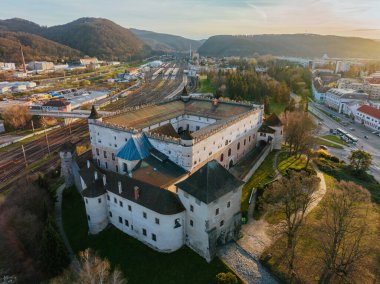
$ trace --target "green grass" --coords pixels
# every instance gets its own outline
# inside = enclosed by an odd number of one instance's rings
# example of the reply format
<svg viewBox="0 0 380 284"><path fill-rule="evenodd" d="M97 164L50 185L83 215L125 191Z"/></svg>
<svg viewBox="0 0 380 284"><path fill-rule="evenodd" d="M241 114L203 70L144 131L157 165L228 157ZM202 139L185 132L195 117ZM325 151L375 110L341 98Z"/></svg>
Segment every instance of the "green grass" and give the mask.
<svg viewBox="0 0 380 284"><path fill-rule="evenodd" d="M200 76L199 79L199 86L197 90L197 92L202 93L214 93L215 91L214 85L213 87L211 83L207 78L207 76Z"/></svg>
<svg viewBox="0 0 380 284"><path fill-rule="evenodd" d="M330 142L319 138L316 139L316 140L318 144L333 148L339 149L343 149L343 146L339 145L335 143Z"/></svg>
<svg viewBox="0 0 380 284"><path fill-rule="evenodd" d="M242 197L241 208L242 212L246 212L248 209L249 204L248 204L251 191L252 188L256 188L260 186L262 186L271 181L275 176L275 170L273 167L273 161L275 154L275 152L271 152L256 171L255 172L244 186L242 190Z"/></svg>
<svg viewBox="0 0 380 284"><path fill-rule="evenodd" d="M347 146L347 143L346 142L342 140L338 137L334 135L326 135L321 138L323 138L342 145L344 146Z"/></svg>
<svg viewBox="0 0 380 284"><path fill-rule="evenodd" d="M286 175L287 170L294 170L299 171L305 168L307 160L304 156L298 157L298 155L294 155L289 157L287 152L281 152L279 156L278 161L278 165L277 167L279 171L282 175Z"/></svg>
<svg viewBox="0 0 380 284"><path fill-rule="evenodd" d="M272 100L271 99L269 106L271 114L273 112L277 114L278 115L282 113L285 109L286 108L286 104L281 103L277 103Z"/></svg>
<svg viewBox="0 0 380 284"><path fill-rule="evenodd" d="M159 284L182 283L214 283L216 274L229 271L220 259L216 258L210 263L208 263L189 248L185 247L173 253L158 253L135 239L123 233L111 225L106 229L97 235L88 235L87 230L87 222L84 204L80 195L75 188L69 188L64 190L63 197L63 204L62 208L64 229L72 247L76 253L89 247L97 251L102 258L107 258L111 263L113 267L118 266L128 280L128 284L141 283L155 283Z"/></svg>
<svg viewBox="0 0 380 284"><path fill-rule="evenodd" d="M350 166L343 163L337 163L327 159L323 158L313 159L318 166L320 170L338 180L352 181L353 182L364 187L371 193L372 201L380 205L380 183L376 181L376 179L371 175L364 173L361 175L355 175L351 170Z"/></svg>

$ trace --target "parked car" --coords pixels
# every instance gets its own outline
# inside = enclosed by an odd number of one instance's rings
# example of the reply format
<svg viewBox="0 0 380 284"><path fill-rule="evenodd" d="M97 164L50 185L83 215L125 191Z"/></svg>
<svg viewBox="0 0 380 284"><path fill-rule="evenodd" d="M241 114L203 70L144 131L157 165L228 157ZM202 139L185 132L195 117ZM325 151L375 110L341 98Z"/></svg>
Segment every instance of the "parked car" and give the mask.
<svg viewBox="0 0 380 284"><path fill-rule="evenodd" d="M369 139L367 135L364 136L365 139Z"/></svg>
<svg viewBox="0 0 380 284"><path fill-rule="evenodd" d="M355 131L355 128L350 128L351 131Z"/></svg>

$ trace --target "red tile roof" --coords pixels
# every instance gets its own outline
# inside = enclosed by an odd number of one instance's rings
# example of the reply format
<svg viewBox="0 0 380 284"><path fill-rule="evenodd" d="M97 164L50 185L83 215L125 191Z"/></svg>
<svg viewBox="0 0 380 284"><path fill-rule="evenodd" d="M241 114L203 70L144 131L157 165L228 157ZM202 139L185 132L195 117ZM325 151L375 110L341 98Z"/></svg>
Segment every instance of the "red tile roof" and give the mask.
<svg viewBox="0 0 380 284"><path fill-rule="evenodd" d="M374 78L367 78L366 81L370 84L380 84L380 78L376 78L378 77Z"/></svg>
<svg viewBox="0 0 380 284"><path fill-rule="evenodd" d="M375 118L380 119L380 110L376 108L367 105L363 105L356 110L359 111Z"/></svg>

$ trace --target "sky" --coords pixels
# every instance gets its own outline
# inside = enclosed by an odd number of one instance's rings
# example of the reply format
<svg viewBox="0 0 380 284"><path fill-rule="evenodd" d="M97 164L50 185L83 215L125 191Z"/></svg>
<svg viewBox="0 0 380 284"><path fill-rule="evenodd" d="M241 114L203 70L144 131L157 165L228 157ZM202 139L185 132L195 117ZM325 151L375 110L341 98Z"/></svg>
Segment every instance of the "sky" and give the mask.
<svg viewBox="0 0 380 284"><path fill-rule="evenodd" d="M380 0L233 0L92 0L0 0L0 19L5 19L17 17L27 19L42 25L49 26L63 24L82 17L100 17L109 19L126 28L135 28L179 35L195 39L203 39L213 35L224 34L259 34L304 33L331 34L345 36L355 36L380 39Z"/></svg>

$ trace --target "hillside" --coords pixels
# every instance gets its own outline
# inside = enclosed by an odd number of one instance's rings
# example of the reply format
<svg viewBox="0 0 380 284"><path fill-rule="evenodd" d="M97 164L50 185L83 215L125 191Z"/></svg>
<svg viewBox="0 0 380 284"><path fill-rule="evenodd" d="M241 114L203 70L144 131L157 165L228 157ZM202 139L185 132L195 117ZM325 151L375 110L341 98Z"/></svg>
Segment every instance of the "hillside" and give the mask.
<svg viewBox="0 0 380 284"><path fill-rule="evenodd" d="M132 56L134 57L143 56L150 53L150 49L146 44L127 29L120 26L109 20L100 18L81 18L67 24L49 27L43 27L31 22L21 19L15 18L6 20L0 21L0 30L4 30L22 32L38 35L80 51L85 55L96 56L102 59L124 60Z"/></svg>
<svg viewBox="0 0 380 284"><path fill-rule="evenodd" d="M14 62L21 63L20 44L22 45L26 62L34 60L40 60L55 61L63 59L68 60L80 58L80 52L68 47L46 39L36 35L19 32L9 32L0 30L0 61Z"/></svg>
<svg viewBox="0 0 380 284"><path fill-rule="evenodd" d="M294 34L292 35L265 35L243 36L222 35L210 37L198 50L201 55L214 56L251 56L255 54L271 54L277 56L289 56L311 58L320 57L324 54L328 54L331 57L364 58L380 58L380 42L373 40L361 38L316 35L310 34Z"/></svg>
<svg viewBox="0 0 380 284"><path fill-rule="evenodd" d="M179 36L167 34L135 29L131 28L130 31L140 38L154 50L158 51L173 52L188 52L190 48L190 44L193 50L197 50L201 45L204 41L200 41L189 39Z"/></svg>

